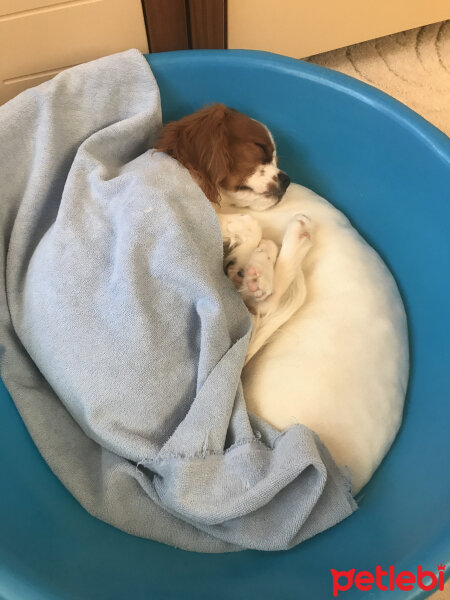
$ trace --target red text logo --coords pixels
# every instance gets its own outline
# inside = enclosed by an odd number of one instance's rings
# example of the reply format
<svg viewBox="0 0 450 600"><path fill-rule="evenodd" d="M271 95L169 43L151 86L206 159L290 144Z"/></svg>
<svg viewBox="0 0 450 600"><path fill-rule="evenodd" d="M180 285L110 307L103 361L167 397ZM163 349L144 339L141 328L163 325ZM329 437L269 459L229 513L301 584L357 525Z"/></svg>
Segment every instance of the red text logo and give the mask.
<svg viewBox="0 0 450 600"><path fill-rule="evenodd" d="M416 585L422 590L430 591L435 589L444 590L444 575L445 565L439 564L437 574L431 571L426 571L419 565L416 573L409 571L405 571L395 572L394 566L389 566L388 570L382 570L381 566L376 565L375 575L369 571L360 571L357 574L355 568L348 571L338 571L331 568L331 573L333 581L333 596L337 597L340 593L348 590L354 586L361 591L370 591L374 585L379 589L384 591L398 589L405 591L410 590Z"/></svg>

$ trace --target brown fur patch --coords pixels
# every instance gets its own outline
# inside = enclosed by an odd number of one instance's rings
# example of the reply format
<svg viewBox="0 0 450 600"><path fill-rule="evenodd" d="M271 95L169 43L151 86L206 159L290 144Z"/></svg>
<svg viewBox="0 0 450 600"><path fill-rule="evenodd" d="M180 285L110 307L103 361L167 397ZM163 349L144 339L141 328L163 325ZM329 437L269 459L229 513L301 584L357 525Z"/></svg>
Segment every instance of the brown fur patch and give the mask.
<svg viewBox="0 0 450 600"><path fill-rule="evenodd" d="M165 126L155 146L157 150L165 152L177 160L187 168L211 202L219 202L219 186L233 191L250 176L260 164L271 162L274 150L272 141L265 127L247 116L221 104L213 104L181 119L170 123Z"/></svg>

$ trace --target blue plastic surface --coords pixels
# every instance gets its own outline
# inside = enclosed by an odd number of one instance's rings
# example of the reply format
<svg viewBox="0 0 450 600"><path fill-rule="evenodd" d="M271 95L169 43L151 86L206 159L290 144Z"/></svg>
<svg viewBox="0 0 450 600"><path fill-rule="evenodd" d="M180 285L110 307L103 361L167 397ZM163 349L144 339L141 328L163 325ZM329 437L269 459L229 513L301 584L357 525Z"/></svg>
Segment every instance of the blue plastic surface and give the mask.
<svg viewBox="0 0 450 600"><path fill-rule="evenodd" d="M434 571L439 563L450 564L450 478L448 469L450 449L449 355L449 291L450 139L407 108L378 91L348 77L302 62L265 53L238 51L193 51L150 55L148 59L160 87L165 120L178 118L212 101L223 102L268 124L276 139L281 165L293 180L312 188L344 211L367 240L379 251L396 277L406 305L410 328L412 371L403 426L388 456L359 497L360 510L341 524L290 551L278 553L249 552L219 555L202 555L178 550L125 534L89 516L55 478L38 453L6 391L2 389L0 408L0 597L4 600L122 600L127 599L264 600L331 599L332 591L330 569L375 571L376 565L416 571L418 563ZM371 590L369 598L422 598L427 595L416 587L411 592ZM364 596L356 587L338 596L350 600Z"/></svg>

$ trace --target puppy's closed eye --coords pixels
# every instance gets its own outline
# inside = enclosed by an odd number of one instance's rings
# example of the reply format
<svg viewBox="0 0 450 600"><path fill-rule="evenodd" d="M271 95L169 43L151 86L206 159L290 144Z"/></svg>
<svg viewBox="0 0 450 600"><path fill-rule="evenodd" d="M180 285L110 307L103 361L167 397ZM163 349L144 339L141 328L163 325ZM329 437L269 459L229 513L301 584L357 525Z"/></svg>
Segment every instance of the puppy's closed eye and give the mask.
<svg viewBox="0 0 450 600"><path fill-rule="evenodd" d="M272 153L265 143L258 142L254 142L254 145L261 149L263 153L263 157L262 162L263 164L267 164L271 162L272 160Z"/></svg>

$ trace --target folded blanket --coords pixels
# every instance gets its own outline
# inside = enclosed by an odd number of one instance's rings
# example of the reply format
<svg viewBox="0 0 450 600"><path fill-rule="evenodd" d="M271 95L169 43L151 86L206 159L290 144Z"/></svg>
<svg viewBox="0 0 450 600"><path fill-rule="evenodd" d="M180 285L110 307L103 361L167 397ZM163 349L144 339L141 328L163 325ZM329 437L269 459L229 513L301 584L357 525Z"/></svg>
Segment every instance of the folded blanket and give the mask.
<svg viewBox="0 0 450 600"><path fill-rule="evenodd" d="M26 91L0 109L0 163L1 167L0 236L1 292L0 332L2 347L1 375L37 447L58 478L90 513L124 531L194 551L217 552L245 549L275 550L289 548L342 520L355 509L348 483L315 433L298 424L281 433L247 412L240 381L251 322L239 295L223 273L221 232L213 208L185 169L166 155L149 150L161 126L159 91L145 58L133 50L69 69L49 82Z"/></svg>

